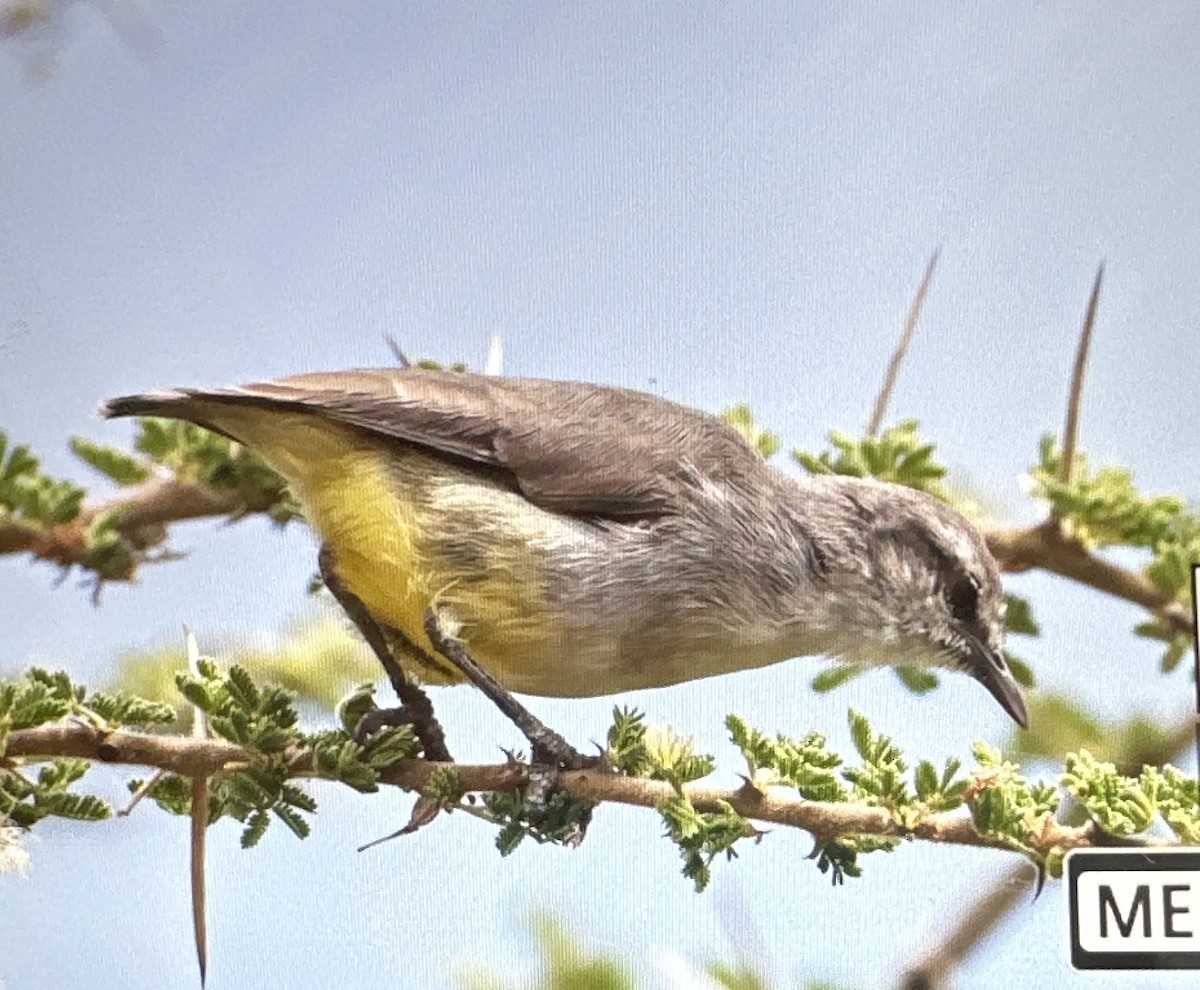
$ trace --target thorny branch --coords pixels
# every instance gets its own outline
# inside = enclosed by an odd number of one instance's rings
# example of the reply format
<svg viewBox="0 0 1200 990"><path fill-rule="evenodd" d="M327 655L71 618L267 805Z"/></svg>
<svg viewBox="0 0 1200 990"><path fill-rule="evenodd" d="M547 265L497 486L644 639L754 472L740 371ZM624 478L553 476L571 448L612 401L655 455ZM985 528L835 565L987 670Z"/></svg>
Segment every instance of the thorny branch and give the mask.
<svg viewBox="0 0 1200 990"><path fill-rule="evenodd" d="M747 784L735 789L686 785L684 791L699 811L720 811L724 801L745 818L805 830L821 841L845 835L863 834L1012 850L1002 839L979 835L968 816L956 811L929 814L910 829L898 821L887 809L863 804L810 801L776 791L762 792ZM249 765L252 757L243 749L228 742L118 730L105 732L87 723L43 726L9 733L5 758L65 756L152 767L188 777L203 777ZM493 765L446 764L422 760L401 760L380 773L381 782L418 793L428 787L434 774L443 767L452 767L465 793L511 791L525 785L528 767L515 762ZM672 784L589 769L562 772L558 780L562 788L584 801L652 807L676 794ZM1049 821L1030 845L1039 854L1099 845L1172 845L1168 841L1138 836L1123 839L1105 835L1091 824L1076 828ZM311 754L301 749L290 754L292 771L302 776L311 770Z"/></svg>

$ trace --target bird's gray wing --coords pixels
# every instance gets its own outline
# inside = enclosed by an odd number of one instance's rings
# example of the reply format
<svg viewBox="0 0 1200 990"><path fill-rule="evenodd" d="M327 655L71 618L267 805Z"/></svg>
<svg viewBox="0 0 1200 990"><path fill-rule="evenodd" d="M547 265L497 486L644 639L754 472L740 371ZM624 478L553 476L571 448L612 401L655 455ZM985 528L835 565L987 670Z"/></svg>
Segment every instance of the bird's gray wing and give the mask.
<svg viewBox="0 0 1200 990"><path fill-rule="evenodd" d="M312 411L376 435L412 443L439 453L504 472L523 495L542 508L563 513L625 519L669 514L682 486L721 481L760 468L761 460L735 430L711 415L640 392L579 382L495 377L474 374L389 368L308 374L221 390L179 390L195 398ZM182 415L178 412L150 411L149 415Z"/></svg>

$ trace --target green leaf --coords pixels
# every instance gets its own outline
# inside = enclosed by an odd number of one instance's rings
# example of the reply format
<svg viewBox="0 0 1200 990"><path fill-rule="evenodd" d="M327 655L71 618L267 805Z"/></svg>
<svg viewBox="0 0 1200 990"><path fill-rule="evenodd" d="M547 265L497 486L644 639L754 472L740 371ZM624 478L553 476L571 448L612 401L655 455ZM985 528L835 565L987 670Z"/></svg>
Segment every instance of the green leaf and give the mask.
<svg viewBox="0 0 1200 990"><path fill-rule="evenodd" d="M764 459L769 459L777 453L781 445L778 435L757 425L749 406L739 405L722 411L720 418L738 431L751 447L757 451Z"/></svg>
<svg viewBox="0 0 1200 990"><path fill-rule="evenodd" d="M927 693L937 687L939 683L939 677L931 671L908 665L893 668L896 676L910 691L919 695Z"/></svg>
<svg viewBox="0 0 1200 990"><path fill-rule="evenodd" d="M1040 635L1041 631L1039 626L1033 617L1031 606L1027 599L1012 593L1006 593L1006 627L1008 632L1012 634L1036 636Z"/></svg>
<svg viewBox="0 0 1200 990"><path fill-rule="evenodd" d="M818 672L811 681L811 689L818 693L827 693L867 671L862 665L839 664Z"/></svg>
<svg viewBox="0 0 1200 990"><path fill-rule="evenodd" d="M247 849L256 846L265 834L270 822L269 816L263 810L256 810L250 814L246 828L243 832L240 841L242 848Z"/></svg>
<svg viewBox="0 0 1200 990"><path fill-rule="evenodd" d="M943 499L948 495L942 483L947 470L934 460L934 445L920 442L918 435L919 424L914 420L906 420L874 437L854 438L835 431L828 435L833 450L816 455L797 450L793 451L793 458L812 475L832 473L856 477L872 477L924 491Z"/></svg>
<svg viewBox="0 0 1200 990"><path fill-rule="evenodd" d="M126 486L144 482L151 474L146 465L129 455L110 447L102 446L84 438L76 436L71 439L70 446L73 453L83 461L121 486Z"/></svg>

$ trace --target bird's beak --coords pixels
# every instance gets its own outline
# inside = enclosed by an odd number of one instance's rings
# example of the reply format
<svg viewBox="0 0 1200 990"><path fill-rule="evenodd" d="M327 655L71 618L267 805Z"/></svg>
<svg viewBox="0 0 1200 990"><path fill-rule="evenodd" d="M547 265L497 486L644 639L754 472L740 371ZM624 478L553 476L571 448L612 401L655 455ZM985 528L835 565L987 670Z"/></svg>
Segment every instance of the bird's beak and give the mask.
<svg viewBox="0 0 1200 990"><path fill-rule="evenodd" d="M969 671L988 691L1015 722L1023 729L1029 729L1028 712L1019 686L1001 652L989 648L971 637L971 653L967 662Z"/></svg>

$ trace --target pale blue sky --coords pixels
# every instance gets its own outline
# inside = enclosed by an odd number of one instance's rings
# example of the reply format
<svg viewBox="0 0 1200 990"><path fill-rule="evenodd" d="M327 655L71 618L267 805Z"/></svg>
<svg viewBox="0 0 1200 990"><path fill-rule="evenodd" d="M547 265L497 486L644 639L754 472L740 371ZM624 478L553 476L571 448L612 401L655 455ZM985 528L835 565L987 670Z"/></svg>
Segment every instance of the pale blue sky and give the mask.
<svg viewBox="0 0 1200 990"><path fill-rule="evenodd" d="M1043 431L1059 429L1077 327L1097 261L1108 267L1084 409L1082 442L1098 460L1129 464L1146 488L1200 496L1191 369L1200 366L1199 192L1199 7L1183 0L1126 7L1098 3L896 4L512 4L142 3L162 42L141 60L85 5L69 13L56 77L39 87L26 84L27 49L0 47L0 428L37 448L51 470L92 482L64 449L71 433L120 443L130 428L93 419L100 398L156 386L233 382L296 371L388 362L384 333L414 355L481 364L491 333L504 336L507 372L629 384L713 410L744 400L790 445L818 446L827 429L861 430L927 255L941 244L942 262L891 415L919 417L961 479L986 492L1010 519L1035 519L1016 487ZM778 829L694 896L652 815L605 807L579 851L526 848L502 862L485 827L459 816L364 855L354 847L397 826L408 810L398 794L372 800L323 789L313 837L302 845L280 830L250 854L237 849L234 828L214 830L211 868L212 988L279 985L262 961L281 951L287 986L447 986L455 959L497 959L518 967L526 951L521 906L554 905L571 925L644 961L657 945L702 960L732 953L721 904L742 902L776 971L792 984L807 976L884 986L950 909L1012 862L993 853L914 846L866 860L866 878L836 890L806 860L808 837ZM183 824L146 808L132 819L92 828L50 824L34 836L32 876L0 882L0 977L9 987L193 987ZM302 595L315 558L308 533L252 520L231 529L194 523L173 536L190 559L144 570L140 588L110 587L99 610L47 568L0 560L5 637L0 673L41 661L101 680L123 650L172 641L186 620L204 641L272 637L319 607ZM844 710L859 705L915 754L966 757L972 739L1004 740L1004 718L979 686L957 677L923 700L896 691L882 672L821 698L805 689L817 662L798 663L625 698L727 755L720 722L729 709L774 732L820 729L845 748ZM1138 611L1035 574L1010 583L1040 606L1046 637L1020 646L1045 684L1076 691L1105 711L1179 713L1191 695L1186 676L1158 677L1155 649L1126 635ZM1074 988L1097 980L1066 972L1060 895L1055 889L1004 926L957 985L993 987L1002 972ZM434 697L462 758L489 759L515 738L477 696L460 689ZM580 743L601 736L613 701L534 702L539 713Z"/></svg>

